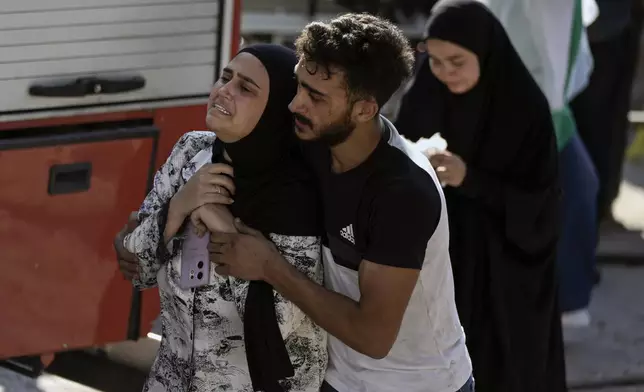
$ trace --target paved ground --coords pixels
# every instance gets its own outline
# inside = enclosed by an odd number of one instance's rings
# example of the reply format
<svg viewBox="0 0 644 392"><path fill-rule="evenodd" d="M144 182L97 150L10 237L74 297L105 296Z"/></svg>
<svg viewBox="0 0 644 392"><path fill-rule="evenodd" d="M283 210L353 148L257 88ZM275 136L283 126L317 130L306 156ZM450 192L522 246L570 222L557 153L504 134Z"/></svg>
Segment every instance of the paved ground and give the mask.
<svg viewBox="0 0 644 392"><path fill-rule="evenodd" d="M644 306L641 301L644 296L644 267L604 266L603 279L595 294L591 309L594 320L592 327L584 338L567 346L567 358L569 383L574 390L612 392L644 392ZM71 353L58 358L49 370L56 375L46 374L35 381L0 368L0 392L139 392L146 373L82 353ZM138 363L149 358L154 346L148 340ZM115 356L123 358L127 347L116 347L114 352L122 351ZM630 385L629 387L617 388L611 386Z"/></svg>
<svg viewBox="0 0 644 392"><path fill-rule="evenodd" d="M583 339L567 345L567 360L569 384L573 387L578 386L586 390L592 387L600 387L609 384L642 384L632 391L644 391L644 307L641 302L644 295L644 267L624 267L610 266L602 269L603 275L602 283L596 290L591 307L593 319L592 326Z"/></svg>
<svg viewBox="0 0 644 392"><path fill-rule="evenodd" d="M603 261L625 263L635 263L644 266L644 219L644 158L638 162L627 163L624 167L624 180L621 185L620 194L613 207L614 216L632 231L628 232L618 232L605 231L600 241L598 252Z"/></svg>
<svg viewBox="0 0 644 392"><path fill-rule="evenodd" d="M616 392L644 392L644 161L626 163L624 170L624 178L619 197L614 206L614 216L632 231L626 232L605 232L600 243L599 253L603 255L602 282L596 290L591 307L593 322L588 334L581 340L567 347L568 378L572 386L586 387L582 390L598 390ZM608 389L606 384L632 385L619 389ZM632 266L618 265L625 262Z"/></svg>
<svg viewBox="0 0 644 392"><path fill-rule="evenodd" d="M91 388L55 375L44 375L35 380L28 378L16 373L0 368L0 392L88 392L99 392L98 390Z"/></svg>
<svg viewBox="0 0 644 392"><path fill-rule="evenodd" d="M111 361L106 358L82 352L72 352L59 355L48 369L47 373L35 379L30 378L0 367L0 392L140 392L147 373Z"/></svg>

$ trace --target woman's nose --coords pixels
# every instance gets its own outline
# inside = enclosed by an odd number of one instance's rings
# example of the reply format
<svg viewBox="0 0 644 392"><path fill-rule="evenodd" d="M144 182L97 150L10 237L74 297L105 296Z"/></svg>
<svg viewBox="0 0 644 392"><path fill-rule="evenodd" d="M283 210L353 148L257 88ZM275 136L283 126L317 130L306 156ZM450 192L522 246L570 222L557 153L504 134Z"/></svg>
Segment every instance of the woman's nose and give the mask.
<svg viewBox="0 0 644 392"><path fill-rule="evenodd" d="M226 98L231 98L232 96L230 89L229 84L225 84L220 88L219 93L220 95Z"/></svg>
<svg viewBox="0 0 644 392"><path fill-rule="evenodd" d="M452 77L452 78L457 76L458 72L458 68L454 67L449 67L448 69L447 67L446 73L448 77Z"/></svg>

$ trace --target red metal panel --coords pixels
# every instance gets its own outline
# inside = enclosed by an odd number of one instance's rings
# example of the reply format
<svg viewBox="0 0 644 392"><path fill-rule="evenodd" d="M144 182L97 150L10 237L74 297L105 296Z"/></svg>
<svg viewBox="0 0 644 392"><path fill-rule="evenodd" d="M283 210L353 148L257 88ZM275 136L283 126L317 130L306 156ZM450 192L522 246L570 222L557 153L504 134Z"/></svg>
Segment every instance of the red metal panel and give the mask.
<svg viewBox="0 0 644 392"><path fill-rule="evenodd" d="M110 113L77 115L72 117L60 117L29 120L25 120L6 122L0 122L0 131L39 127L48 127L60 125L70 125L90 123L121 121L152 118L154 114L153 110L141 110L137 111L115 112Z"/></svg>
<svg viewBox="0 0 644 392"><path fill-rule="evenodd" d="M96 345L106 342L125 340L129 315L132 289L117 271L111 240L126 219L129 211L138 207L146 192L154 139L138 138L5 150L0 152L0 250L0 299L2 315L0 323L0 357L35 354ZM85 192L54 195L48 193L49 172L51 165L90 162L92 166L91 187Z"/></svg>
<svg viewBox="0 0 644 392"><path fill-rule="evenodd" d="M75 348L95 346L125 340L131 305L132 291L130 283L124 280L118 272L112 245L113 236L124 224L130 211L138 209L145 194L153 143L151 139L123 140L0 151L0 304L0 357L48 353ZM154 171L164 163L177 139L186 132L205 128L205 105L162 108L10 122L0 122L0 141L4 131L36 127L119 121L151 118L160 132L154 162ZM93 176L91 189L83 193L53 196L47 194L48 167L53 164L81 161L92 161ZM153 289L142 292L140 336L146 336L159 312L158 290ZM233 57L239 48L241 0L234 0L231 52Z"/></svg>
<svg viewBox="0 0 644 392"><path fill-rule="evenodd" d="M167 159L174 145L184 133L195 130L205 130L206 105L201 105L167 108L159 109L154 112L154 124L160 131L160 136L157 154L157 168L161 166Z"/></svg>
<svg viewBox="0 0 644 392"><path fill-rule="evenodd" d="M231 39L232 37L230 59L234 58L238 51L241 41L241 22L242 4L242 0L234 0L233 18L232 25L232 30Z"/></svg>
<svg viewBox="0 0 644 392"><path fill-rule="evenodd" d="M0 329L0 357L54 352L79 347L89 347L125 340L131 303L132 286L118 272L112 245L112 238L125 222L130 211L138 209L146 191L147 173L152 146L152 140L121 140L116 141L19 150L0 151L0 270ZM154 171L164 163L179 137L187 131L204 129L205 104L143 111L133 111L25 121L0 123L0 131L27 128L151 118L159 131ZM99 179L87 193L49 198L46 193L48 166L58 162L71 162L88 158L97 159L93 166L94 177ZM152 289L142 292L140 336L146 336L159 312L158 290ZM129 160L126 171L122 165Z"/></svg>

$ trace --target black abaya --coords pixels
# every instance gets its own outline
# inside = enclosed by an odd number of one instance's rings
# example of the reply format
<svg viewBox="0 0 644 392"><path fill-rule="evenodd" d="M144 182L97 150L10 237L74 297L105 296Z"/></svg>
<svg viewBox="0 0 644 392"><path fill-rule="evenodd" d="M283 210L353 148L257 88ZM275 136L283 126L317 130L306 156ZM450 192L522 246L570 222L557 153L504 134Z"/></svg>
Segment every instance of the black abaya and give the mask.
<svg viewBox="0 0 644 392"><path fill-rule="evenodd" d="M565 370L555 274L555 259L558 234L558 203L557 152L550 111L546 99L513 48L502 26L484 5L472 0L440 1L432 12L427 29L427 38L447 41L473 51L479 59L481 75L477 85L466 94L454 95L432 74L427 61L420 67L413 85L403 99L396 125L400 133L414 140L440 132L450 151L462 157L467 166L467 174L461 187L445 189L450 223L450 252L453 268L458 311L467 336L467 343L473 362L478 392L565 392Z"/></svg>

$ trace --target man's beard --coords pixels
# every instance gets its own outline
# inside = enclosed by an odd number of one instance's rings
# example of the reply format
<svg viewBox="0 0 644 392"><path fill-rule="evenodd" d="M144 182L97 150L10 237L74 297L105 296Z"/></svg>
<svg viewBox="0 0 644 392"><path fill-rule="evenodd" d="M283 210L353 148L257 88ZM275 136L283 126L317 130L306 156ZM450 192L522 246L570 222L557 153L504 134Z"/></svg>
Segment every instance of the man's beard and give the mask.
<svg viewBox="0 0 644 392"><path fill-rule="evenodd" d="M351 121L350 112L349 110L341 119L333 123L326 126L316 133L316 138L310 141L325 144L330 147L333 147L346 141L353 132L356 126L356 124ZM298 120L308 125L312 125L310 121L302 116L297 114L294 115L298 118Z"/></svg>

